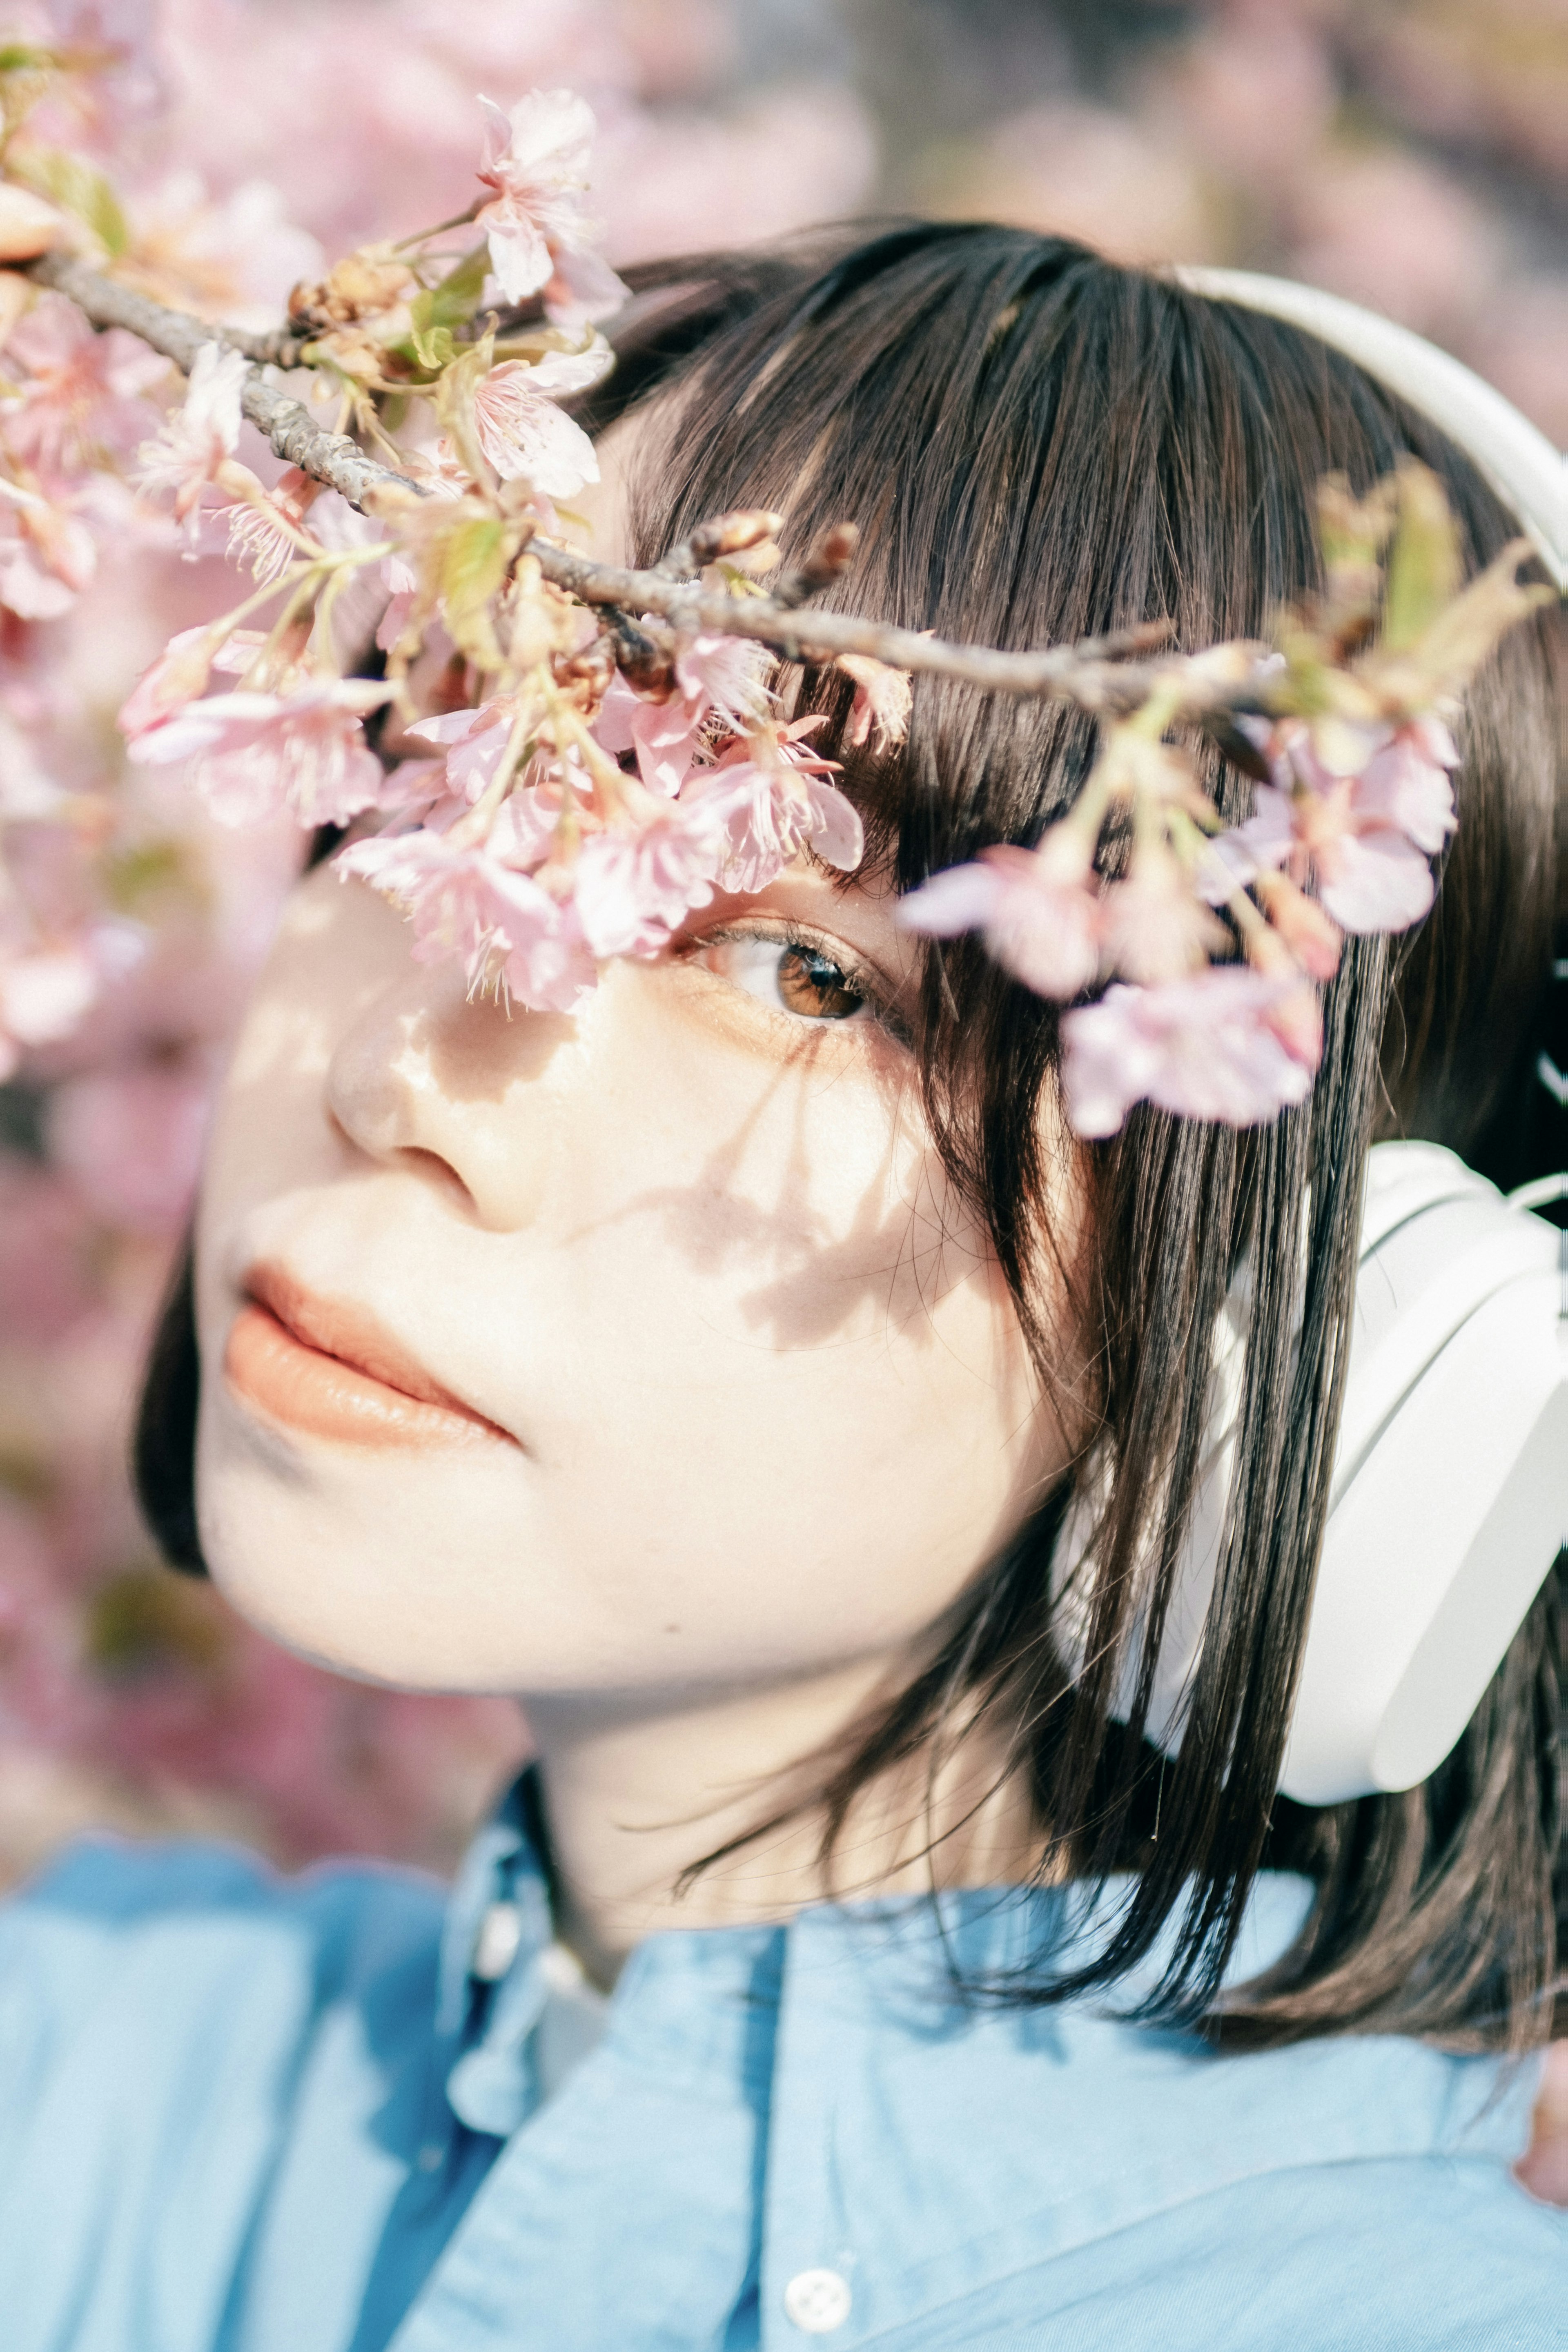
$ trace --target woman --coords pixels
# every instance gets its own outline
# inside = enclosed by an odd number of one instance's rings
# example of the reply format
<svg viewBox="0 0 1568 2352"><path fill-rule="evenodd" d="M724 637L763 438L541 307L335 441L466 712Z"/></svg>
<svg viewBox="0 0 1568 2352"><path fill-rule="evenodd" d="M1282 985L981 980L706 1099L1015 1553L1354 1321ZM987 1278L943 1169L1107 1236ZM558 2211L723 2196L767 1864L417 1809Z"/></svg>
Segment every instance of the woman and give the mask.
<svg viewBox="0 0 1568 2352"><path fill-rule="evenodd" d="M396 915L325 866L300 886L238 1045L209 1155L194 1260L159 1338L139 1442L143 1499L167 1549L283 1642L338 1669L408 1686L520 1694L540 1759L477 1843L450 1904L393 1872L338 1868L282 1885L227 1852L78 1850L13 1905L5 1925L0 2298L15 2352L741 2346L1407 2347L1547 2346L1561 2323L1565 2223L1512 2184L1560 1976L1562 1562L1530 1602L1458 1743L1418 1787L1311 1807L1277 1794L1326 1508L1370 1140L1425 1137L1515 1185L1551 1145L1534 1066L1550 964L1562 698L1550 620L1509 637L1468 699L1457 835L1434 916L1408 944L1354 940L1330 996L1324 1066L1310 1106L1241 1133L1142 1110L1110 1145L1076 1142L1057 1097L1057 1015L969 949L931 956L894 918L899 893L992 841L1034 841L1084 774L1088 727L1062 711L923 685L904 752L853 742L846 689L804 676L871 845L856 877L802 861L763 892L704 907L658 961L615 964L584 1014L504 1014L409 952ZM1479 566L1518 522L1442 430L1295 326L1010 230L914 227L646 274L617 374L595 399L611 525L645 561L719 510L780 507L793 544L847 515L864 532L846 602L960 637L1028 646L1169 614L1189 646L1248 633L1314 577L1313 485L1340 469L1362 490L1411 452L1440 476ZM1239 1297L1246 1360L1224 1560L1179 1723L1155 1721L1158 1654L1200 1486L1215 1327ZM1091 1558L1068 1512L1093 1496Z"/></svg>

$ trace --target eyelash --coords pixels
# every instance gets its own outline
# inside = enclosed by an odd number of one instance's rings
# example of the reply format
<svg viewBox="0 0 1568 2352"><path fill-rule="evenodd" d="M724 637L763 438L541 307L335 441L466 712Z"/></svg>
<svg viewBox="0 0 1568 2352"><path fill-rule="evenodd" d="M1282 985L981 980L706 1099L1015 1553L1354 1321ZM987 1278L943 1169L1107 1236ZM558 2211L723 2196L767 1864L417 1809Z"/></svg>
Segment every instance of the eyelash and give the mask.
<svg viewBox="0 0 1568 2352"><path fill-rule="evenodd" d="M876 973L829 936L782 917L765 922L725 926L689 942L682 951L682 960L693 961L706 950L728 942L759 942L784 949L796 948L819 955L840 971L848 991L862 1000L871 1019L901 1045L910 1043L907 1026L898 1015ZM815 1024L785 1013L799 1025L843 1026L845 1023Z"/></svg>

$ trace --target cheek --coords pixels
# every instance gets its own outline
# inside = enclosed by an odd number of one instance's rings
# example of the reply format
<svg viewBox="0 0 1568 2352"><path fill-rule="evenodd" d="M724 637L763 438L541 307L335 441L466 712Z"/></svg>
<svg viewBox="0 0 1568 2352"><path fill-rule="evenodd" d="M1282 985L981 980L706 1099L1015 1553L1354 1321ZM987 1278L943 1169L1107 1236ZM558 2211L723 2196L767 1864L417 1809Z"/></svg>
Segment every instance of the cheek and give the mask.
<svg viewBox="0 0 1568 2352"><path fill-rule="evenodd" d="M626 973L547 1220L553 1246L528 1265L518 1311L549 1336L551 1364L538 1409L554 1475L542 1491L555 1550L574 1552L617 1609L640 1617L658 1592L660 1618L749 1668L770 1657L797 1664L901 1639L923 1626L1009 1534L1059 1463L1041 1423L1028 1360L994 1259L948 1190L922 1133L906 1066L890 1054L880 1069L819 1032L788 1067L703 1036L698 1052L656 974ZM524 1386L536 1387L537 1360L518 1365Z"/></svg>
<svg viewBox="0 0 1568 2352"><path fill-rule="evenodd" d="M331 1180L344 1166L343 1139L327 1116L328 1072L343 1038L410 967L408 929L393 909L359 887L345 887L329 866L309 876L291 896L232 1053L205 1161L197 1223L205 1234L232 1228L253 1206L304 1183Z"/></svg>

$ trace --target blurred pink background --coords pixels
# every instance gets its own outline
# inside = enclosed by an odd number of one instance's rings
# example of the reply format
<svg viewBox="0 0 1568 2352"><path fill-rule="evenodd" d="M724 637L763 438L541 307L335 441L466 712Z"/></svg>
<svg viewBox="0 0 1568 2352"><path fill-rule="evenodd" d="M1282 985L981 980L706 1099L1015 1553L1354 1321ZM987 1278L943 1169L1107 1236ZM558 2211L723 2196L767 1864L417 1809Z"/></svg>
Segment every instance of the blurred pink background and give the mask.
<svg viewBox="0 0 1568 2352"><path fill-rule="evenodd" d="M292 282L356 240L422 227L467 202L478 144L476 91L508 103L530 85L568 82L593 99L602 123L600 196L615 260L771 234L817 217L903 208L994 215L1081 235L1120 257L1226 260L1296 274L1382 307L1479 365L1559 442L1568 438L1568 0L1254 0L1193 7L1081 0L134 0L97 13L141 27L144 85L128 147L127 190L216 313L269 324ZM241 1625L210 1591L159 1569L130 1501L123 1462L139 1356L189 1203L212 1077L298 855L297 840L219 834L146 770L124 793L110 897L155 942L130 984L68 1041L32 1051L0 1089L0 1879L86 1822L234 1833L290 1864L328 1850L376 1852L444 1869L521 1752L521 1725L509 1704L405 1698L355 1688L286 1658ZM151 545L59 622L0 621L0 776L7 793L100 782L118 764L113 711L170 632L231 601L230 575Z"/></svg>

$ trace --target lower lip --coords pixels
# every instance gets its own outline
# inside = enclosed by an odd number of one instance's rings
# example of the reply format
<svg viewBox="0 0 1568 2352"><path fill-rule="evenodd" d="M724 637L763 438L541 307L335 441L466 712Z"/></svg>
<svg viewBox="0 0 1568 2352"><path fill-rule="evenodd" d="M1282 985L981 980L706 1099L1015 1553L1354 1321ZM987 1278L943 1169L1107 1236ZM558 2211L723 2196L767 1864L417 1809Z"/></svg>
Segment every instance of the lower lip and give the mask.
<svg viewBox="0 0 1568 2352"><path fill-rule="evenodd" d="M363 1371L302 1341L266 1307L247 1300L231 1328L223 1365L228 1386L240 1399L279 1423L318 1437L369 1448L468 1445L506 1439L506 1433L489 1422L462 1409L414 1398Z"/></svg>

